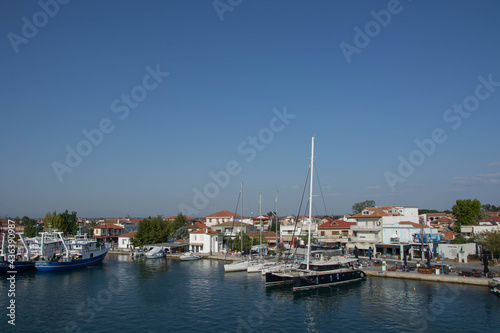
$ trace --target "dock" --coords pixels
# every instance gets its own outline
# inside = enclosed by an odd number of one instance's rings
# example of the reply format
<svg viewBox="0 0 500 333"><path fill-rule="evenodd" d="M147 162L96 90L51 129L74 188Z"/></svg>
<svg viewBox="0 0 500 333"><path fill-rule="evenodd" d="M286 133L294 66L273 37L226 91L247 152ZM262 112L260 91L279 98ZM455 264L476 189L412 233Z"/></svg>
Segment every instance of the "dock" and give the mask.
<svg viewBox="0 0 500 333"><path fill-rule="evenodd" d="M482 286L489 286L494 280L487 278L480 278L460 276L455 275L431 274L423 274L408 272L404 272L384 271L364 269L363 271L370 277L392 278L418 280L422 281L439 282L462 284Z"/></svg>

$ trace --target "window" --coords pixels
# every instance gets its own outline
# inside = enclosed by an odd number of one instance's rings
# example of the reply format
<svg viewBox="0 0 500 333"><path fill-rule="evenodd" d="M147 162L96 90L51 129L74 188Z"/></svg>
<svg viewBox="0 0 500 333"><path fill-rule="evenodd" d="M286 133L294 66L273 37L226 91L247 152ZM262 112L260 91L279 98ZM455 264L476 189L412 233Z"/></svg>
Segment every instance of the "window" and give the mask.
<svg viewBox="0 0 500 333"><path fill-rule="evenodd" d="M320 235L323 236L325 236L325 232L323 231L321 231Z"/></svg>

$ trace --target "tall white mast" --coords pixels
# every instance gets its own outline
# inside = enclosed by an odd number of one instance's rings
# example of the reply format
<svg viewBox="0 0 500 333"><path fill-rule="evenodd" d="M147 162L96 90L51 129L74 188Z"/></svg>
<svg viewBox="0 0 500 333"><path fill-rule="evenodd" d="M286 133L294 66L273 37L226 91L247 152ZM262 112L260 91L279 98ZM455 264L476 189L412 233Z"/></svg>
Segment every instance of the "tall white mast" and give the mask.
<svg viewBox="0 0 500 333"><path fill-rule="evenodd" d="M262 195L260 192L259 201L259 219L260 225L259 227L260 233L259 237L260 235L259 253L259 257L261 257L262 245L262 229L263 227L262 223L262 219L261 202Z"/></svg>
<svg viewBox="0 0 500 333"><path fill-rule="evenodd" d="M243 256L243 182L241 182L241 191L240 189L241 197L241 217L240 221L241 231L240 229L241 235L241 256Z"/></svg>
<svg viewBox="0 0 500 333"><path fill-rule="evenodd" d="M314 160L314 142L315 138L313 136L312 138L311 160L310 167L310 183L309 204L309 218L308 239L307 260L307 269L309 270L310 257L311 237L312 212L312 206L313 186L313 182Z"/></svg>

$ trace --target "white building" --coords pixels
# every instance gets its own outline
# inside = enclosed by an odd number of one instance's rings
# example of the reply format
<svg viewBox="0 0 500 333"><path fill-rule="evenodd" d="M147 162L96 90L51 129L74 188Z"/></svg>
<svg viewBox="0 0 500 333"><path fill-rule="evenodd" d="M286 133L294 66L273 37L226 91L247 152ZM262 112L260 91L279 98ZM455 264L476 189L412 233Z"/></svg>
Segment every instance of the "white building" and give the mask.
<svg viewBox="0 0 500 333"><path fill-rule="evenodd" d="M356 247L361 250L368 250L370 247L376 251L376 244L391 244L391 238L394 240L399 239L399 243L402 237L406 239L411 239L410 233L408 225L401 224L401 222L419 224L418 207L389 206L383 206L379 207L367 207L360 213L348 217L349 221L356 221L356 225L350 227L354 234L347 247L352 248ZM382 231L387 228L387 232Z"/></svg>
<svg viewBox="0 0 500 333"><path fill-rule="evenodd" d="M118 248L121 249L130 249L132 245L131 244L130 239L134 237L136 235L137 231L134 231L118 236Z"/></svg>
<svg viewBox="0 0 500 333"><path fill-rule="evenodd" d="M223 236L218 233L207 228L204 228L191 232L189 237L189 249L194 252L205 253L209 254L222 251L223 247Z"/></svg>
<svg viewBox="0 0 500 333"><path fill-rule="evenodd" d="M207 216L206 217L206 222L205 224L209 227L222 223L227 222L232 222L240 219L240 215L230 212L226 210L223 210L216 213L211 214Z"/></svg>

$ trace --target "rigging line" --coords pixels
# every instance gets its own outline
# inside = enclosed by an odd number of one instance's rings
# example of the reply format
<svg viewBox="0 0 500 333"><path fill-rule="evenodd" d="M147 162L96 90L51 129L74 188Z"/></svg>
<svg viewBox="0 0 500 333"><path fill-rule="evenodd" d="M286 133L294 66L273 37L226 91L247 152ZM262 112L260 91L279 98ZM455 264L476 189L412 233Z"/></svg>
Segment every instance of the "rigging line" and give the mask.
<svg viewBox="0 0 500 333"><path fill-rule="evenodd" d="M239 205L241 195L241 191L240 190L236 206L235 213L236 215L237 213L237 212ZM231 234L233 234L234 228L235 218L233 218L233 221L231 229ZM231 238L234 237L235 239L235 236L230 237L231 240L235 240ZM234 247L234 244L233 245Z"/></svg>
<svg viewBox="0 0 500 333"><path fill-rule="evenodd" d="M297 227L298 219L300 215L301 207L302 205L305 192L308 183L311 167L312 166L309 166L307 174L306 179L303 190L301 200L299 205L298 212L297 216L295 218L295 222L294 229L292 235L292 241L291 239L292 246L294 240L295 234ZM285 264L287 264L289 255L290 255L291 249L291 245L289 248L288 254L286 259ZM297 251L297 247L296 246L294 255L295 255Z"/></svg>
<svg viewBox="0 0 500 333"><path fill-rule="evenodd" d="M319 186L322 199L325 210L325 215L328 216L328 212L326 206L322 189L321 184L319 179L319 175L315 164L314 169L314 170L316 174L317 181Z"/></svg>

